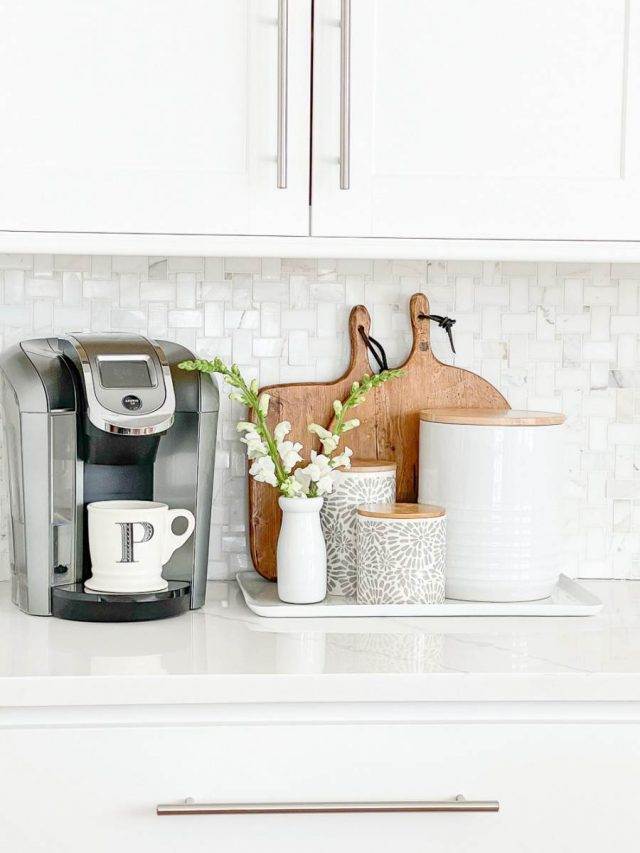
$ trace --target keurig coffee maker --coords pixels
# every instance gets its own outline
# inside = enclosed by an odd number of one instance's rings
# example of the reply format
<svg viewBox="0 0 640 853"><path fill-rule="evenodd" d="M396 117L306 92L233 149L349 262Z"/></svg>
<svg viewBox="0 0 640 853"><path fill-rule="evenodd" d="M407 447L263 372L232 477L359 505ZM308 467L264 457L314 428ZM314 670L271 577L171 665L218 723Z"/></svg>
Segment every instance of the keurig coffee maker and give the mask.
<svg viewBox="0 0 640 853"><path fill-rule="evenodd" d="M0 354L0 381L5 469L9 485L12 587L13 601L27 613L87 621L131 621L161 618L204 605L218 405L218 389L208 375L180 370L177 364L194 356L180 344L151 340L135 334L77 334L60 337L25 341ZM83 583L91 574L87 529L87 504L98 500L154 500L192 511L196 521L194 535L174 553L162 572L169 589L157 592L122 595L85 591Z"/></svg>

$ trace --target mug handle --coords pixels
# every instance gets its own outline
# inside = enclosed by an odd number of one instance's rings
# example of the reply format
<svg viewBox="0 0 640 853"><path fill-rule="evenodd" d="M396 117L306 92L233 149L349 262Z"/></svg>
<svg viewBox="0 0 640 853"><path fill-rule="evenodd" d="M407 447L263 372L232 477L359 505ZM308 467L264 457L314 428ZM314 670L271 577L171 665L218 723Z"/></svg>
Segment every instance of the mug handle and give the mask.
<svg viewBox="0 0 640 853"><path fill-rule="evenodd" d="M167 563L175 551L188 540L195 528L195 519L193 513L186 509L169 509L168 514L168 520L165 545L165 552L163 558L163 565ZM172 526L174 519L182 517L187 518L187 529L181 534L177 534L173 533Z"/></svg>

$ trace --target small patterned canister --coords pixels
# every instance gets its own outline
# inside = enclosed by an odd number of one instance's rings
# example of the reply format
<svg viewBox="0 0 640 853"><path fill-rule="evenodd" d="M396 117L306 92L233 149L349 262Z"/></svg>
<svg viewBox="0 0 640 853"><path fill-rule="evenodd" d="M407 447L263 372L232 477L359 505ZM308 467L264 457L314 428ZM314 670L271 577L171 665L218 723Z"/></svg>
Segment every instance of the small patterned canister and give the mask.
<svg viewBox="0 0 640 853"><path fill-rule="evenodd" d="M445 509L436 505L395 503L391 504L371 504L357 507L357 600L358 604L443 603L445 596L446 520Z"/></svg>
<svg viewBox="0 0 640 853"><path fill-rule="evenodd" d="M356 596L356 509L361 504L394 502L396 497L396 463L387 461L352 459L350 469L336 469L333 474L334 480L333 492L325 496L321 514L321 521L327 549L327 592L334 595Z"/></svg>

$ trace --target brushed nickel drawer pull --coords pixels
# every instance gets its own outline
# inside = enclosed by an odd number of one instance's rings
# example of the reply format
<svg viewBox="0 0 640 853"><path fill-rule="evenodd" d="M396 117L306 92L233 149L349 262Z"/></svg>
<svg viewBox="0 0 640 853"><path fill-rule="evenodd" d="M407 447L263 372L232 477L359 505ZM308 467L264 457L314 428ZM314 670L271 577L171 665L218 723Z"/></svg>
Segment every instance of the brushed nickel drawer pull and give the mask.
<svg viewBox="0 0 640 853"><path fill-rule="evenodd" d="M340 189L347 191L350 187L350 149L351 145L350 136L350 117L351 110L350 106L351 92L351 0L341 0L341 12L340 27L341 31L340 50Z"/></svg>
<svg viewBox="0 0 640 853"><path fill-rule="evenodd" d="M287 189L288 143L288 0L278 0L278 78L277 117L277 189Z"/></svg>
<svg viewBox="0 0 640 853"><path fill-rule="evenodd" d="M450 800L417 801L349 802L273 803L198 803L188 797L184 802L173 804L159 804L155 812L160 816L179 815L243 814L284 814L307 813L375 813L438 812L499 812L499 802L494 800L466 800L461 794Z"/></svg>

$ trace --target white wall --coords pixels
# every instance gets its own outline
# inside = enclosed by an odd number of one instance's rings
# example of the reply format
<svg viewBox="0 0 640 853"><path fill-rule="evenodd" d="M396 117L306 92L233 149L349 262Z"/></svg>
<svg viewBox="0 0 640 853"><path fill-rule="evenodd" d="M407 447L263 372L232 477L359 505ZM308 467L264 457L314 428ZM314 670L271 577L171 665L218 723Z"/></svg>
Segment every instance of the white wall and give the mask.
<svg viewBox="0 0 640 853"><path fill-rule="evenodd" d="M428 292L433 312L453 315L457 357L452 357L443 331L432 328L435 355L482 374L498 386L515 408L563 410L569 417L566 435L565 543L567 572L589 577L640 577L640 265L331 260L0 255L0 331L2 347L24 338L80 329L137 331L178 340L205 357L219 356L238 362L246 373L265 383L334 378L347 366L346 323L350 306L364 301L372 314L374 335L385 344L393 366L407 353L410 339L407 312L408 297L417 290ZM210 560L211 577L226 577L247 566L245 462L234 426L240 411L224 397L219 437ZM6 536L2 541L0 575L7 576ZM1 512L6 523L6 497Z"/></svg>

